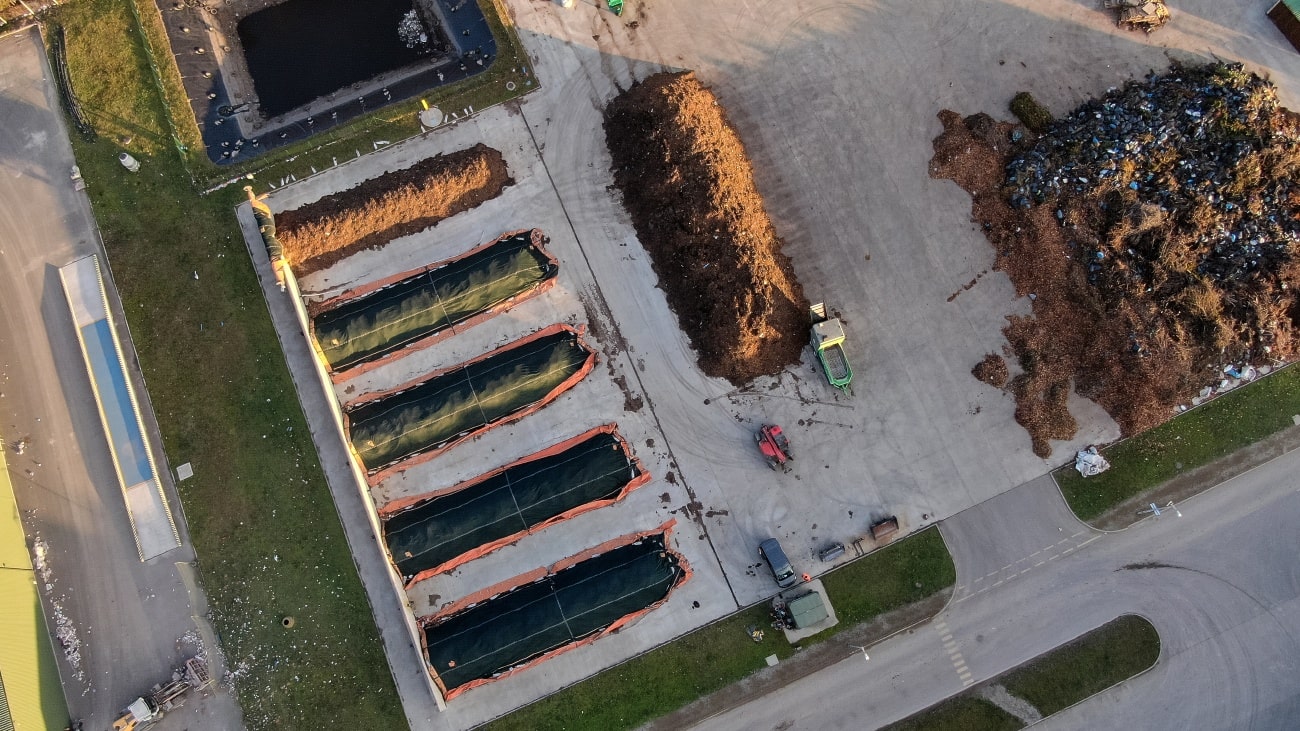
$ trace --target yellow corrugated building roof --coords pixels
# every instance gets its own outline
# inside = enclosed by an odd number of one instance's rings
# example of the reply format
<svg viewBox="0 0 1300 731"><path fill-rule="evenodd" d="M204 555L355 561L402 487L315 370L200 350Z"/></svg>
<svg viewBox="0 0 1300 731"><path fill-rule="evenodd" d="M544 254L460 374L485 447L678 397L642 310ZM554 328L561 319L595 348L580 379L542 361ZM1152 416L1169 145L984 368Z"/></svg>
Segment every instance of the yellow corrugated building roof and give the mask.
<svg viewBox="0 0 1300 731"><path fill-rule="evenodd" d="M36 580L2 447L0 447L0 731L61 731L66 728L69 717L36 584Z"/></svg>

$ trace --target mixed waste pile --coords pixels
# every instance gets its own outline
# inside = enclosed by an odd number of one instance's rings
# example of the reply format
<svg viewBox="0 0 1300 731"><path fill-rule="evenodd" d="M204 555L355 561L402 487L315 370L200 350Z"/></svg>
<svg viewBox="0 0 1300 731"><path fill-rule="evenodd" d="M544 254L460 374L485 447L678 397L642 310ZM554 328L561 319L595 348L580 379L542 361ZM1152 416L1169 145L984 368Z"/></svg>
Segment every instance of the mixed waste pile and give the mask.
<svg viewBox="0 0 1300 731"><path fill-rule="evenodd" d="M1013 204L1026 208L1072 196L1114 196L1100 203L1104 214L1111 205L1141 204L1149 217L1174 224L1195 236L1189 246L1202 252L1195 271L1232 287L1251 278L1253 272L1272 269L1289 257L1292 243L1300 237L1300 221L1278 208L1293 204L1300 189L1290 175L1297 163L1296 132L1288 125L1274 126L1279 110L1274 86L1235 64L1181 69L1165 76L1149 75L1144 83L1132 82L1098 100L1088 102L1057 124L1029 150L1013 159L1006 170ZM1110 259L1104 246L1094 246L1089 255L1090 280L1096 283L1106 271L1125 270L1131 279L1151 269L1140 253L1126 248ZM1133 241L1158 257L1159 242L1148 236ZM1057 219L1064 221L1064 210L1057 209Z"/></svg>
<svg viewBox="0 0 1300 731"><path fill-rule="evenodd" d="M1020 292L1034 300L1034 318L1014 318L1006 333L1024 372L1010 383L1021 407L1016 416L1034 434L1034 424L1053 424L1050 439L1070 438L1075 429L1063 402L1069 384L1107 409L1127 435L1155 425L1239 367L1289 360L1297 355L1296 322L1300 315L1294 288L1300 279L1294 251L1300 236L1300 135L1297 115L1279 106L1274 85L1234 63L1173 67L1167 74L1152 73L1086 103L1053 123L1041 137L1005 124L990 132L988 119L944 117L946 130L936 141L935 176L953 178L974 195L974 213L998 251L998 267L1008 272ZM992 150L1005 164L1005 176L998 191L963 169L977 159L968 152L964 161L958 144L982 146L985 165ZM1035 452L1051 454L1045 437L1035 434Z"/></svg>
<svg viewBox="0 0 1300 731"><path fill-rule="evenodd" d="M1171 14L1165 4L1164 0L1104 0L1104 6L1108 9L1117 10L1117 21L1118 25L1136 29L1141 29L1149 33L1162 26L1171 18Z"/></svg>
<svg viewBox="0 0 1300 731"><path fill-rule="evenodd" d="M1078 108L1006 166L1011 203L1019 207L1048 204L1087 264L1087 278L1108 300L1134 294L1168 302L1189 286L1208 285L1220 290L1223 314L1249 329L1235 333L1213 331L1215 343L1232 357L1252 360L1273 354L1275 307L1257 306L1254 299L1288 287L1277 280L1292 257L1293 245L1300 240L1300 185L1293 175L1300 163L1294 120L1279 107L1274 86L1235 63L1186 68L1132 82Z"/></svg>

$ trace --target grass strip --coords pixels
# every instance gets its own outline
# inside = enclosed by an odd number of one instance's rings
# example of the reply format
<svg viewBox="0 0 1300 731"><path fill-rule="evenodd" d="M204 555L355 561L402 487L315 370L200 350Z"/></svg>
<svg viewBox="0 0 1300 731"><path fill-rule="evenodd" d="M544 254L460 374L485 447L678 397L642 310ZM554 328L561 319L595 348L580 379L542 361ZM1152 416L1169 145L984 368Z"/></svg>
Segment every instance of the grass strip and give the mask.
<svg viewBox="0 0 1300 731"><path fill-rule="evenodd" d="M839 620L835 628L819 635L816 639L870 620L883 613L921 600L956 583L955 567L937 528L931 527L873 553L859 561L848 564L823 576L822 581Z"/></svg>
<svg viewBox="0 0 1300 731"><path fill-rule="evenodd" d="M1002 676L1002 683L1010 693L1032 703L1045 717L1056 713L1139 673L1154 665L1160 654L1160 638L1154 626L1142 616L1125 615Z"/></svg>
<svg viewBox="0 0 1300 731"><path fill-rule="evenodd" d="M1111 469L1097 476L1083 478L1070 464L1057 470L1054 476L1071 508L1081 520L1092 520L1127 499L1160 485L1187 470L1205 465L1293 425L1292 415L1300 412L1300 369L1285 368L1253 383L1230 392L1173 419L1104 450L1103 454L1112 465Z"/></svg>
<svg viewBox="0 0 1300 731"><path fill-rule="evenodd" d="M1145 618L1135 615L1124 615L983 684L1001 684L1010 694L1030 703L1046 718L1109 688L1153 666L1160 655L1160 639L1155 629ZM1025 724L978 696L975 689L953 697L887 727L887 731L941 731L965 729L1024 729Z"/></svg>
<svg viewBox="0 0 1300 731"><path fill-rule="evenodd" d="M918 714L886 727L886 731L1014 731L1025 727L1020 720L988 701L972 695L960 695L948 699Z"/></svg>
<svg viewBox="0 0 1300 731"><path fill-rule="evenodd" d="M196 475L179 485L184 513L198 556L198 569L249 729L407 728L382 646L233 212L239 190L199 197L176 152L164 109L128 0L85 0L59 6L52 14L66 28L69 69L87 114L101 135L95 143L74 138L73 146L105 245L167 453L173 462L192 462ZM127 173L115 156L124 148L141 162L140 173ZM296 618L292 630L280 625L284 616Z"/></svg>
<svg viewBox="0 0 1300 731"><path fill-rule="evenodd" d="M771 630L768 603L763 601L569 687L485 726L491 731L555 729L602 731L633 728L731 684L766 666L765 657L774 654L783 661L795 652L781 633ZM937 529L929 528L824 575L823 583L841 621L836 627L804 642L806 646L875 616L929 596L955 582L955 567ZM747 635L749 625L765 630L764 640L756 643Z"/></svg>

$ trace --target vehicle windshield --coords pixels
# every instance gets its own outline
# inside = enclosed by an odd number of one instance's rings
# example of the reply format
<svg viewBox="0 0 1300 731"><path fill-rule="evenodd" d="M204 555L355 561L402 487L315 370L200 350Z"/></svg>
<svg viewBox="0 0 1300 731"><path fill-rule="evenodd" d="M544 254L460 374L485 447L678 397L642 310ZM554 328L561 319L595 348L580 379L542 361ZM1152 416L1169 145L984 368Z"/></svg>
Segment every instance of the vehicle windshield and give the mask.
<svg viewBox="0 0 1300 731"><path fill-rule="evenodd" d="M782 581L794 575L794 571L792 567L787 566L785 570L780 572L776 574L776 578L778 581Z"/></svg>

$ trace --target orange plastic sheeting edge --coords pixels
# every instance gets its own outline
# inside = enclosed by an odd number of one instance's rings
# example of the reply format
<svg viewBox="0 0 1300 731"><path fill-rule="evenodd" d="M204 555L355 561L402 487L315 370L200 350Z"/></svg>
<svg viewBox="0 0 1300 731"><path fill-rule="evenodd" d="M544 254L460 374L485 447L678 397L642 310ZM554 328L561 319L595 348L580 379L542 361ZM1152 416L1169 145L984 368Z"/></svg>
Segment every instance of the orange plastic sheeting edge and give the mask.
<svg viewBox="0 0 1300 731"><path fill-rule="evenodd" d="M546 292L556 284L557 278L552 275L532 288L448 328L431 334L375 359L338 371L333 370L318 347L314 348L334 383L339 383L363 374L388 362L428 347L504 312L523 302ZM405 279L444 267L471 256L503 240L531 230L530 244L543 255L551 266L559 268L559 260L543 246L544 232L539 229L520 229L505 233L493 240L483 243L460 255L425 266L409 270L344 291L340 295L305 305L311 317ZM315 346L316 340L313 326L310 339ZM309 327L312 322L309 316Z"/></svg>
<svg viewBox="0 0 1300 731"><path fill-rule="evenodd" d="M344 405L343 423L345 434L350 433L350 421L346 412L359 406L403 391L447 373L483 360L498 353L562 331L575 333L578 345L588 352L588 356L581 368L539 400L528 407L479 428L471 430L436 447L429 449L373 472L367 469L357 453L349 446L353 456L367 473L367 483L373 487L393 475L428 461L467 440L478 437L495 428L513 423L547 406L560 395L584 379L594 368L597 361L597 354L582 338L586 326L577 328L564 324L555 324L524 338L512 342L458 365L438 370L388 390L371 394Z"/></svg>
<svg viewBox="0 0 1300 731"><path fill-rule="evenodd" d="M450 603L436 613L420 618L419 622L422 626L435 623L445 617L467 609L496 595L504 593L512 589L532 582L594 556L636 541L644 537L661 533L665 533L665 543L677 520L673 518L655 528L621 536L612 539L561 560L550 566L544 566L501 582Z"/></svg>
<svg viewBox="0 0 1300 731"><path fill-rule="evenodd" d="M526 291L443 330L425 336L406 345L399 349L343 370L336 371L331 370L322 353L320 355L333 383L341 383L366 373L381 366L411 354L430 347L448 338L452 337L507 311L520 304L544 293L556 285L557 281L556 277L550 277Z"/></svg>
<svg viewBox="0 0 1300 731"><path fill-rule="evenodd" d="M581 339L585 331L585 325L576 327L561 323L555 323L522 338L510 342L461 363L431 371L386 390L369 393L343 404L343 409L349 412L361 406L413 388L447 373L467 367L509 350L563 331L567 331L576 335L581 346L594 354L593 350Z"/></svg>
<svg viewBox="0 0 1300 731"><path fill-rule="evenodd" d="M381 519L390 515L401 512L401 508L422 501L466 489L497 475L509 468L555 454L572 445L599 433L609 433L615 436L627 457L635 466L639 474L627 482L614 497L585 503L550 518L532 527L481 545L441 564L417 573L405 585L408 589L414 585L433 576L453 570L463 564L515 543L526 536L542 531L548 527L588 512L618 503L633 491L651 481L652 477L645 469L641 461L631 453L629 445L617 432L616 425L611 424L592 429L585 433L449 489L405 499L388 504L380 512ZM400 576L396 563L390 555L390 563Z"/></svg>
<svg viewBox="0 0 1300 731"><path fill-rule="evenodd" d="M494 239L477 245L461 254L420 267L414 268L348 289L334 296L307 304L308 312L314 316L343 304L351 300L360 298L385 287L411 277L448 266L473 255L504 240L525 232L531 231L530 244L544 255L551 264L558 266L558 260L547 251L542 244L544 233L539 229L519 229L504 233Z"/></svg>
<svg viewBox="0 0 1300 731"><path fill-rule="evenodd" d="M623 445L625 454L636 463L638 470L644 473L643 465L631 452L622 436L617 432L617 424L611 423L596 427L573 437L564 440L544 449L447 488L432 491L390 501L378 509L378 515L382 520L402 512L416 504L455 493L473 487L506 471L524 464L557 455L576 444L602 433L614 435Z"/></svg>
<svg viewBox="0 0 1300 731"><path fill-rule="evenodd" d="M603 630L538 656L491 678L480 678L452 688L447 688L437 673L427 662L427 648L424 644L424 632L420 632L423 654L427 668L433 680L448 701L473 688L500 680L533 667L566 652L591 643L632 623L666 603L673 593L694 574L684 556L668 547L669 542L676 520L672 518L658 527L613 539L556 563L549 568L541 568L473 594L449 605L438 614L418 620L422 628L439 619L467 608L496 595L535 581L594 556L633 542L645 537L663 533L665 548L676 556L683 574L663 599L617 620Z"/></svg>

